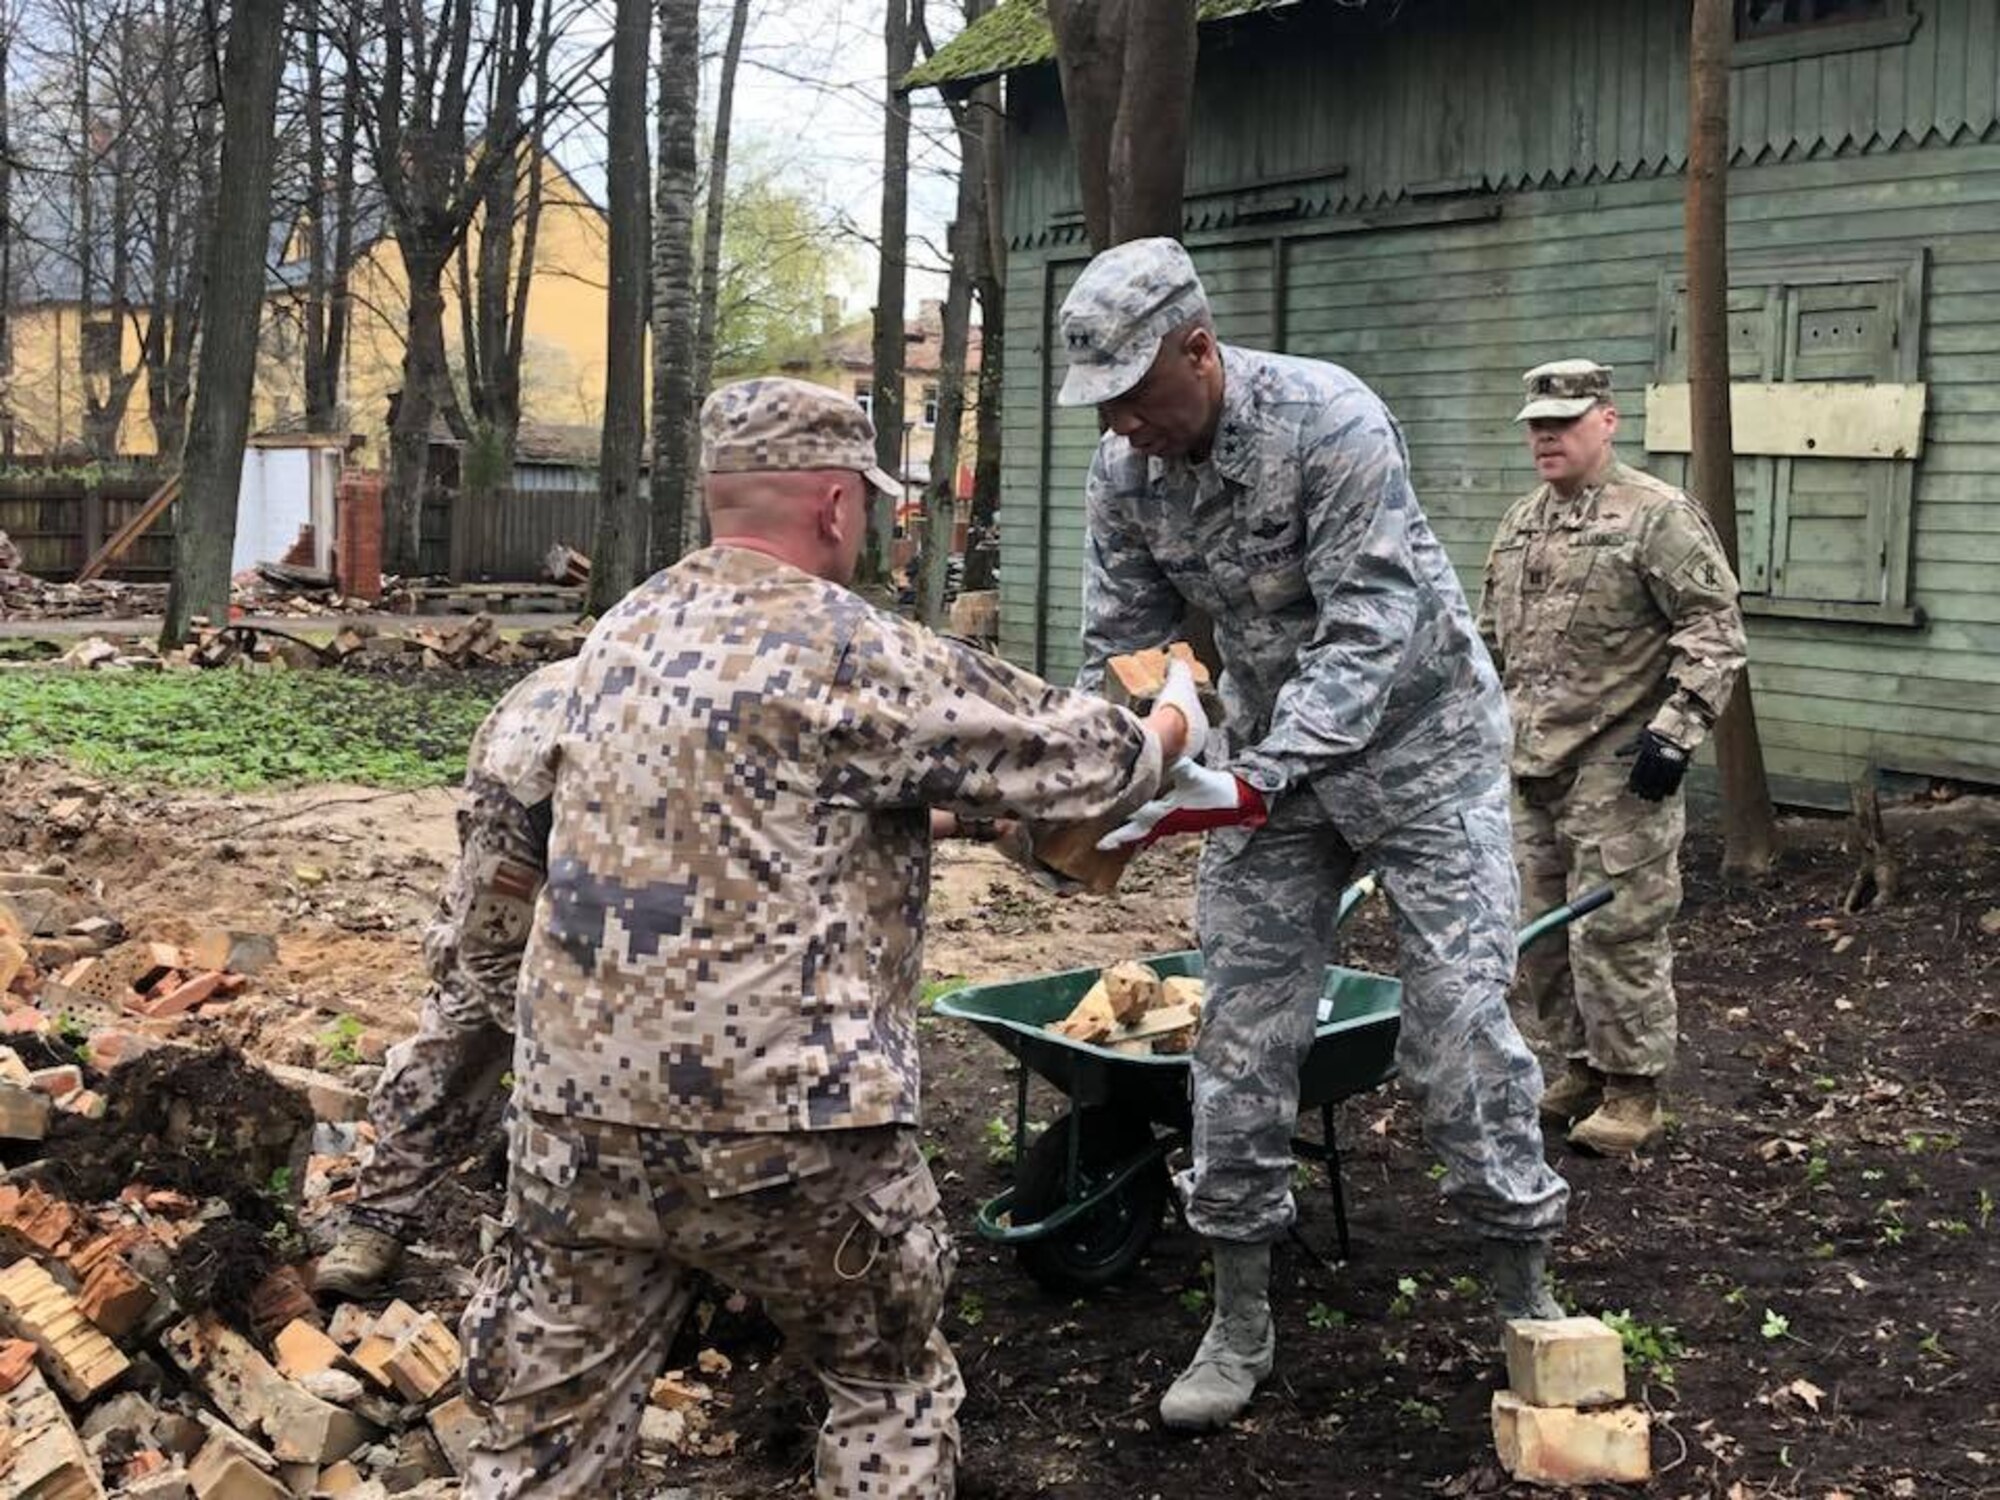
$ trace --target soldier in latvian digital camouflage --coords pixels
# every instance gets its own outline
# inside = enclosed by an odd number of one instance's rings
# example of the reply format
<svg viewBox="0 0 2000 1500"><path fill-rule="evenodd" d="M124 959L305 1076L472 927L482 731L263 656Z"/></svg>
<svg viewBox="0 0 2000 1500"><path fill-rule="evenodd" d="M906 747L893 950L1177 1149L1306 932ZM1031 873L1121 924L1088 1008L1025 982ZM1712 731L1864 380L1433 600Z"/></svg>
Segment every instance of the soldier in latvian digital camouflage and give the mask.
<svg viewBox="0 0 2000 1500"><path fill-rule="evenodd" d="M1537 1113L1542 1074L1507 1010L1518 899L1508 837L1504 699L1452 568L1418 505L1399 428L1374 392L1343 368L1219 344L1201 281L1178 242L1151 238L1103 252L1083 271L1060 312L1069 365L1062 402L1096 407L1106 427L1089 472L1083 683L1096 685L1110 656L1173 638L1191 606L1212 620L1227 718L1213 768L1189 762L1172 768L1170 793L1118 835L1141 840L1251 806L1264 824L1212 833L1200 861L1196 921L1208 982L1203 1024L1193 1055L1194 1159L1179 1182L1189 1225L1211 1242L1216 1313L1193 1361L1164 1397L1161 1416L1172 1427L1212 1427L1239 1413L1274 1362L1268 1291L1271 1245L1293 1222L1292 1149L1301 1063L1312 1041L1341 889L1359 863L1374 869L1393 909L1403 989L1399 1069L1444 1168L1442 1192L1483 1238L1489 1275L1503 1317L1559 1314L1545 1283L1547 1246L1563 1222L1568 1188L1545 1161Z"/></svg>
<svg viewBox="0 0 2000 1500"><path fill-rule="evenodd" d="M1523 988L1567 1070L1543 1097L1542 1114L1580 1148L1626 1156L1650 1144L1661 1131L1660 1079L1672 1065L1678 1033L1669 928L1682 896L1677 854L1686 828L1680 785L1690 758L1720 715L1746 659L1737 581L1705 513L1688 495L1618 461L1613 445L1618 422L1608 366L1571 359L1530 370L1522 420L1542 484L1509 509L1490 548L1479 625L1500 663L1513 717L1514 835L1525 904L1533 912L1608 882L1618 892L1611 905L1529 950L1522 961Z"/></svg>
<svg viewBox="0 0 2000 1500"><path fill-rule="evenodd" d="M702 410L706 498L714 542L647 581L603 617L582 650L550 764L555 798L547 877L527 947L519 1006L509 1240L503 1262L484 1275L464 1317L465 1392L486 1421L463 1478L474 1500L600 1500L612 1492L700 1268L760 1300L829 1396L815 1482L823 1500L928 1500L953 1493L962 1380L938 1324L955 1252L918 1139L919 1065L915 1020L930 862L929 807L970 818L1029 815L1066 822L1127 815L1157 793L1162 766L1207 734L1196 691L1183 668L1146 721L877 611L849 590L873 492L900 488L875 467L867 417L840 394L798 381L761 378L717 390Z"/></svg>
<svg viewBox="0 0 2000 1500"><path fill-rule="evenodd" d="M482 723L471 743L458 822L460 856L422 944L431 978L414 1035L391 1049L368 1105L376 1140L360 1174L358 1195L331 1249L317 1264L314 1288L323 1295L353 1298L371 1294L396 1269L404 1247L420 1233L425 1197L469 1148L511 1058L516 985L533 909L544 879L549 812L545 765L569 690L570 662L544 665L512 688Z"/></svg>

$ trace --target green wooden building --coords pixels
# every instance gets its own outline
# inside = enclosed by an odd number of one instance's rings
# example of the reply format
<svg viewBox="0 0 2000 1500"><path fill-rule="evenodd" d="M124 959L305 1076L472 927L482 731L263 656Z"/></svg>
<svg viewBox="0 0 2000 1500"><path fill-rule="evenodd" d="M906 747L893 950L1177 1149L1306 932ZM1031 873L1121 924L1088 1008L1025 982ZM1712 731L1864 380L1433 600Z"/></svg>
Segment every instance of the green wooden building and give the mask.
<svg viewBox="0 0 2000 1500"><path fill-rule="evenodd" d="M1859 772L2000 782L2000 351L2000 0L1739 0L1732 88L1731 333L1743 569L1760 721L1774 784L1789 801L1828 802ZM1184 233L1206 278L1224 340L1334 360L1374 384L1404 424L1421 500L1472 592L1502 509L1534 482L1513 417L1520 371L1552 357L1591 356L1616 366L1627 458L1677 481L1686 465L1685 360L1680 331L1689 0L1205 0ZM1004 73L1009 167L1002 648L1059 679L1077 662L1083 549L1081 489L1096 431L1092 413L1055 407L1062 362L1054 315L1088 253L1041 0L1007 0L913 75L910 84L955 89Z"/></svg>

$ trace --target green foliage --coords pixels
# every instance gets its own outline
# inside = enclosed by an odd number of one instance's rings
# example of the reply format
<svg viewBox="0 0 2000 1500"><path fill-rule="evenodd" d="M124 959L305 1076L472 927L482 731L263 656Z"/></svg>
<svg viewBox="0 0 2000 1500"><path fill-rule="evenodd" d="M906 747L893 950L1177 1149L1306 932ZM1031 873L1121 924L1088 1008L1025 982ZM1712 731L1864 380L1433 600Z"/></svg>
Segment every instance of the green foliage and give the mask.
<svg viewBox="0 0 2000 1500"><path fill-rule="evenodd" d="M995 1117L987 1122L982 1131L989 1163L996 1165L1006 1165L1015 1158L1015 1135L1012 1125L1003 1117Z"/></svg>
<svg viewBox="0 0 2000 1500"><path fill-rule="evenodd" d="M976 1328L985 1318L985 1309L983 1298L976 1292L966 1292L961 1297L958 1308L959 1319L968 1328Z"/></svg>
<svg viewBox="0 0 2000 1500"><path fill-rule="evenodd" d="M60 1040L73 1049L81 1048L86 1044L91 1028L80 1019L71 1013L64 1011L56 1019L54 1029Z"/></svg>
<svg viewBox="0 0 2000 1500"><path fill-rule="evenodd" d="M812 351L822 336L825 302L847 275L851 253L844 245L833 217L804 185L789 180L752 151L747 156L740 152L732 162L718 286L714 380L770 372L789 360L813 364Z"/></svg>
<svg viewBox="0 0 2000 1500"><path fill-rule="evenodd" d="M1044 0L1002 0L994 9L941 48L906 77L907 87L932 86L958 79L977 78L1049 60L1055 56L1055 46ZM1207 21L1269 8L1284 0L1198 0L1197 18Z"/></svg>
<svg viewBox="0 0 2000 1500"><path fill-rule="evenodd" d="M1988 1228L1995 1209L1995 1200L1990 1190L1982 1186L1978 1195L1978 1228L1983 1232Z"/></svg>
<svg viewBox="0 0 2000 1500"><path fill-rule="evenodd" d="M1675 1387L1673 1361L1686 1353L1675 1328L1668 1324L1652 1325L1639 1320L1627 1309L1615 1313L1607 1311L1601 1314L1602 1321L1620 1336L1628 1366L1670 1389Z"/></svg>
<svg viewBox="0 0 2000 1500"><path fill-rule="evenodd" d="M319 1036L323 1059L330 1064L355 1065L363 1060L357 1043L365 1028L358 1019L350 1015L342 1015Z"/></svg>
<svg viewBox="0 0 2000 1500"><path fill-rule="evenodd" d="M1761 1336L1768 1341L1785 1337L1791 1331L1788 1317L1766 1307L1760 1329Z"/></svg>
<svg viewBox="0 0 2000 1500"><path fill-rule="evenodd" d="M274 1169L266 1185L266 1195L276 1200L283 1201L291 1196L293 1180L293 1169L287 1166Z"/></svg>
<svg viewBox="0 0 2000 1500"><path fill-rule="evenodd" d="M1310 1327L1324 1332L1344 1327L1348 1321L1347 1313L1322 1302L1317 1302L1307 1311L1306 1320Z"/></svg>
<svg viewBox="0 0 2000 1500"><path fill-rule="evenodd" d="M965 975L952 975L926 981L921 988L919 996L919 1008L928 1012L938 998L965 988L970 983Z"/></svg>
<svg viewBox="0 0 2000 1500"><path fill-rule="evenodd" d="M386 679L331 671L259 674L225 671L134 674L21 671L0 674L0 758L53 753L92 773L242 790L281 784L341 782L388 788L449 784L463 776L465 748L500 690L491 680Z"/></svg>
<svg viewBox="0 0 2000 1500"><path fill-rule="evenodd" d="M1392 1316L1406 1316L1412 1311L1421 1288L1421 1279L1413 1276L1400 1277L1397 1283L1397 1294L1389 1303L1389 1311Z"/></svg>
<svg viewBox="0 0 2000 1500"><path fill-rule="evenodd" d="M1210 1293L1204 1287L1192 1287L1184 1290L1179 1294L1178 1301L1183 1308L1191 1314L1200 1315L1204 1313L1210 1300Z"/></svg>

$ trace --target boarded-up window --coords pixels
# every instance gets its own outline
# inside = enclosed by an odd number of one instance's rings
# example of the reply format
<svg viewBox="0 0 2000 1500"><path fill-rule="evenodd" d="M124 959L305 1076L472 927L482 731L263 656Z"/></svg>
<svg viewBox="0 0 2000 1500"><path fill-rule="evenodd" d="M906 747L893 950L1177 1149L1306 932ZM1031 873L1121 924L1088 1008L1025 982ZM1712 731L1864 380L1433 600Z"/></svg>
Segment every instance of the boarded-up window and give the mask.
<svg viewBox="0 0 2000 1500"><path fill-rule="evenodd" d="M1740 39L1749 39L1805 28L1882 19L1892 10L1891 0L1737 0L1737 33Z"/></svg>
<svg viewBox="0 0 2000 1500"><path fill-rule="evenodd" d="M1901 610L1907 603L1915 459L1761 455L1739 438L1736 468L1739 554L1745 592L1802 608ZM1923 258L1885 262L1733 267L1730 294L1730 361L1732 382L1902 385L1918 380L1923 308ZM1663 383L1686 382L1684 282L1671 277L1663 288L1658 378Z"/></svg>

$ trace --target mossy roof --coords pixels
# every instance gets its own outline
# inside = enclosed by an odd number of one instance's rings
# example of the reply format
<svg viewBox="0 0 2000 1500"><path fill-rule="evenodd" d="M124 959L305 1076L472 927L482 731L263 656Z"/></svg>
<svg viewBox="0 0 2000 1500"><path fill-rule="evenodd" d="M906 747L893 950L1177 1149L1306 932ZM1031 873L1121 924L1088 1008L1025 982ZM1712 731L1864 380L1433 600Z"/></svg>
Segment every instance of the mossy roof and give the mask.
<svg viewBox="0 0 2000 1500"><path fill-rule="evenodd" d="M905 77L904 89L968 84L1055 58L1055 46L1044 0L1002 0L993 10L955 37ZM1197 14L1202 23L1292 4L1298 0L1199 0Z"/></svg>

